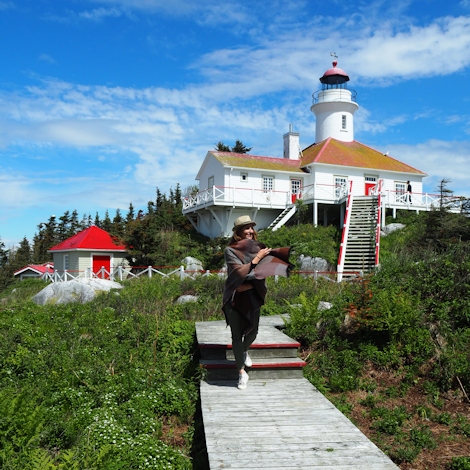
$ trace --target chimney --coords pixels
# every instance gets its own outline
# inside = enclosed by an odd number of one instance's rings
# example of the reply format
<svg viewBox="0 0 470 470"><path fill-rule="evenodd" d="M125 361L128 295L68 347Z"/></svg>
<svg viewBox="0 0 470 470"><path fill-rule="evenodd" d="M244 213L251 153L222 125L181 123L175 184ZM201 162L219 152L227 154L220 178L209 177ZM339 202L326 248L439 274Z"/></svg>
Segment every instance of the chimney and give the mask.
<svg viewBox="0 0 470 470"><path fill-rule="evenodd" d="M289 159L295 160L299 160L300 149L299 140L299 133L293 132L293 125L289 123L289 132L283 135L284 143L284 148L283 157Z"/></svg>

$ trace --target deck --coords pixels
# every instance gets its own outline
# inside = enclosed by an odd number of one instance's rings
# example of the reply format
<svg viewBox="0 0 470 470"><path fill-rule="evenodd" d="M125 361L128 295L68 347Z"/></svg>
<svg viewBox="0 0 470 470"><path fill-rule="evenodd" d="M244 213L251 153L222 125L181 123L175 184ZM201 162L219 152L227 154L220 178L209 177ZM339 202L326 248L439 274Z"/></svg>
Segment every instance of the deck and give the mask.
<svg viewBox="0 0 470 470"><path fill-rule="evenodd" d="M211 365L218 375L201 382L201 404L207 451L210 469L231 469L288 470L292 469L365 470L397 470L397 466L314 387L298 373L304 362L292 359L292 349L297 347L294 341L276 328L284 324L279 317L262 317L259 334L252 350L253 367L248 371L250 378L247 390L241 391L236 388L236 369L230 356L231 350L229 329L225 327L225 322L200 322L195 326L202 353L201 366ZM232 374L228 380L225 375L227 370ZM220 351L225 351L227 357L221 357Z"/></svg>

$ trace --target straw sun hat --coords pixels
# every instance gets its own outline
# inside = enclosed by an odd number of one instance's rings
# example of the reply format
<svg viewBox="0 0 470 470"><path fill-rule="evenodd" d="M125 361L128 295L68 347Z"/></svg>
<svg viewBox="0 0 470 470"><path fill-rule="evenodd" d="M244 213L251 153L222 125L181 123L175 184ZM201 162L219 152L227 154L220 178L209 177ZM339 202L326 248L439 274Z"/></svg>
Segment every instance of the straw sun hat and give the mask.
<svg viewBox="0 0 470 470"><path fill-rule="evenodd" d="M244 215L239 217L234 221L234 225L233 230L234 232L240 228L246 226L252 226L252 227L256 225L256 223L251 220L250 216L246 215Z"/></svg>

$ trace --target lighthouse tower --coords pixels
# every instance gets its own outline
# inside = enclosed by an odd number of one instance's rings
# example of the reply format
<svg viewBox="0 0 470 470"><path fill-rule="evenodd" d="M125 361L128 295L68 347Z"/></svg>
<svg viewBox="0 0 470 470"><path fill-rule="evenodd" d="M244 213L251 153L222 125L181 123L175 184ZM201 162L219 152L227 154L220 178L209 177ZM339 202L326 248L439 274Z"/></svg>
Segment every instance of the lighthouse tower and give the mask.
<svg viewBox="0 0 470 470"><path fill-rule="evenodd" d="M347 89L347 84L349 78L345 71L337 66L337 60L332 63L333 67L326 71L320 79L323 88L313 94L313 103L310 109L315 114L316 120L316 143L322 142L330 137L346 142L350 142L354 140L354 135L353 116L358 107L356 101L356 92Z"/></svg>

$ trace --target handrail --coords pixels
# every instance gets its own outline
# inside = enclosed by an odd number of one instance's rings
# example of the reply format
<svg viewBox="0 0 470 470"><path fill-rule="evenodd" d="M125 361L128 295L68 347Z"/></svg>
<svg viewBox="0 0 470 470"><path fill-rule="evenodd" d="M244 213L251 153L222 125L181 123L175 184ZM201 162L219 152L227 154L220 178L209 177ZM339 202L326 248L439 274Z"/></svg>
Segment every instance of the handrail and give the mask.
<svg viewBox="0 0 470 470"><path fill-rule="evenodd" d="M375 267L379 266L380 243L381 223L381 212L382 208L381 204L383 179L380 179L377 186L378 198L377 202L378 206L377 213L376 232L375 249Z"/></svg>
<svg viewBox="0 0 470 470"><path fill-rule="evenodd" d="M210 204L231 204L235 203L248 206L263 206L267 207L274 206L278 208L292 204L292 191L281 191L275 190L265 191L262 189L248 188L233 186L215 186L201 191L196 194L187 196L183 198L183 212L191 209ZM340 186L333 184L322 184L314 183L312 184L303 186L299 189L303 200L320 199L338 202L347 196L347 183Z"/></svg>
<svg viewBox="0 0 470 470"><path fill-rule="evenodd" d="M194 280L197 276L207 277L211 276L226 277L227 273L225 269L213 270L186 270L183 265L178 267L172 266L162 266L156 267L152 266L130 267L125 268L143 269L137 273L126 272L127 278L134 279L138 278L146 274L151 279L154 273L158 274L164 278L169 278L172 276L181 279L189 278ZM69 271L55 271L55 273L44 273L39 279L54 282L66 282L67 280L84 279L104 279L99 275L105 275L109 276L104 280L115 280L114 276L118 270L118 267L111 272L101 269L96 273L92 272L90 267L80 273L78 270L76 276L71 275ZM309 277L313 276L316 281L321 276L330 281L340 278L337 271L298 270L294 270L290 273ZM362 276L362 272L358 271L345 271L341 274L349 274L358 277ZM168 273L161 272L161 269L173 269ZM116 278L121 281L125 279Z"/></svg>
<svg viewBox="0 0 470 470"><path fill-rule="evenodd" d="M353 197L352 192L353 181L351 179L349 182L349 189L347 198L346 207L343 225L342 237L340 247L338 262L338 269L337 267L338 275L338 282L341 282L342 278L345 259L347 240L349 230L351 215L351 209L353 201Z"/></svg>

